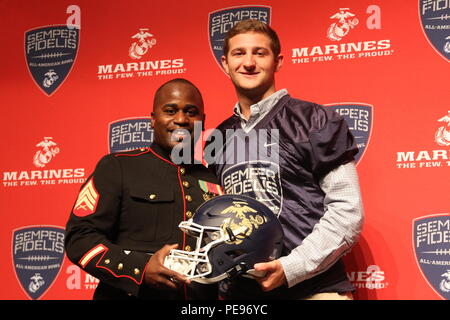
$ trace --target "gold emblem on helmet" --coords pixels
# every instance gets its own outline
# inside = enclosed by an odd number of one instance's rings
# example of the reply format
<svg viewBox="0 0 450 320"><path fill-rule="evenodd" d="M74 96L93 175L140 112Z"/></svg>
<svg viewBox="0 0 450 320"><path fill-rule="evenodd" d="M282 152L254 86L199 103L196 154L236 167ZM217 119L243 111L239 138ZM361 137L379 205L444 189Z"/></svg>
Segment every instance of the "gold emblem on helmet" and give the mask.
<svg viewBox="0 0 450 320"><path fill-rule="evenodd" d="M234 201L232 206L230 206L221 212L221 214L233 213L236 216L224 219L224 222L221 227L224 231L230 234L231 230L230 240L226 241L227 243L232 244L238 244L242 243L243 239L251 235L254 229L258 229L260 225L264 224L266 221L266 217L256 214L253 215L252 213L257 213L257 211L250 207L247 202L243 201Z"/></svg>

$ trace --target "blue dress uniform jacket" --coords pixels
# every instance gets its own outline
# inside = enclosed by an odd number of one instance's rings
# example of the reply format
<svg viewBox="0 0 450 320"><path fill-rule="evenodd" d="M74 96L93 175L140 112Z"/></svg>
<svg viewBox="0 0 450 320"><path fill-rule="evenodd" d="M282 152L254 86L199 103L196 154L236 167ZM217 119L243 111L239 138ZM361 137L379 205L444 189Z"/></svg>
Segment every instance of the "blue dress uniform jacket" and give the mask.
<svg viewBox="0 0 450 320"><path fill-rule="evenodd" d="M72 210L66 228L65 248L68 258L87 272L100 280L99 284L94 295L94 299L118 299L132 297L155 299L177 299L184 298L184 292L163 291L150 288L144 284L144 274L150 255L162 248L166 244L179 244L179 249L188 250L195 247L195 243L178 228L179 222L189 219L202 202L215 195L213 190L203 190L199 182L205 181L210 183L217 184L215 176L207 168L200 164L184 165L175 165L160 147L154 144L149 147L126 152L106 155L98 163L94 172L81 188L78 198Z"/></svg>

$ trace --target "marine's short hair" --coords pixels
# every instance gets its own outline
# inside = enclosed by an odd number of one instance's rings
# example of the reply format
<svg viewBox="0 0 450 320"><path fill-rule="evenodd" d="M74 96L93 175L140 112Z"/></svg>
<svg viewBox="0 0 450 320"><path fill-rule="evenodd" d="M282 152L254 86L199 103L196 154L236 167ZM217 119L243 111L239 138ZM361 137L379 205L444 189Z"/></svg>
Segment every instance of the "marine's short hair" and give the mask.
<svg viewBox="0 0 450 320"><path fill-rule="evenodd" d="M181 83L192 86L197 92L199 95L203 103L203 98L201 93L199 89L190 81L186 79L182 78L174 78L176 79L172 79L162 84L156 91L154 95L153 106L154 107L155 105L157 96L159 95L162 89L168 85L177 83Z"/></svg>
<svg viewBox="0 0 450 320"><path fill-rule="evenodd" d="M271 42L271 48L276 58L281 53L281 46L279 38L277 34L270 26L263 22L255 19L249 19L247 20L243 20L235 24L233 28L229 30L224 40L223 53L226 58L229 51L229 40L236 35L251 32L261 33L266 35L270 38Z"/></svg>

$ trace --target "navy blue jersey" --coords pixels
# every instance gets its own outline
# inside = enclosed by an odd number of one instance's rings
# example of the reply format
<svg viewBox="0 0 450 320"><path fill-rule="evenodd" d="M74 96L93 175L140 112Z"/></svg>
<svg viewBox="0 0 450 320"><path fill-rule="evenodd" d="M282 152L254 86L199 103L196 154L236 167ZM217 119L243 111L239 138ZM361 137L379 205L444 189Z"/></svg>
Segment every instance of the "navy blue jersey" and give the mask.
<svg viewBox="0 0 450 320"><path fill-rule="evenodd" d="M249 132L243 132L240 118L235 114L219 125L218 129L226 139L223 148L215 154L215 163L210 163L211 168L215 171L220 180L225 193L242 194L253 197L269 206L278 217L284 229L284 255L290 254L291 250L300 245L305 237L311 233L315 225L324 214L324 194L319 185L319 179L338 166L352 161L358 150L353 137L344 119L334 111L316 104L292 98L286 94L271 109ZM344 291L352 288L348 282L342 265L340 262L318 277L326 280L322 287L331 291ZM309 287L318 285L313 278L296 286L304 286L306 282L310 283ZM322 288L314 288L321 292Z"/></svg>

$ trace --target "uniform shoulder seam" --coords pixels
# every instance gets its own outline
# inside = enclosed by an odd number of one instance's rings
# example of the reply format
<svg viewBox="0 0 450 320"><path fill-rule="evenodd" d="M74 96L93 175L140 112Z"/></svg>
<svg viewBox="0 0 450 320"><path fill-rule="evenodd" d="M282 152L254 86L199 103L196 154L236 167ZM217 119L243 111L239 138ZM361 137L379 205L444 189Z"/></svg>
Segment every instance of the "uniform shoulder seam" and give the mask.
<svg viewBox="0 0 450 320"><path fill-rule="evenodd" d="M129 156L139 156L150 152L150 148L146 147L148 148L141 148L128 151L115 153L113 155L114 157Z"/></svg>

